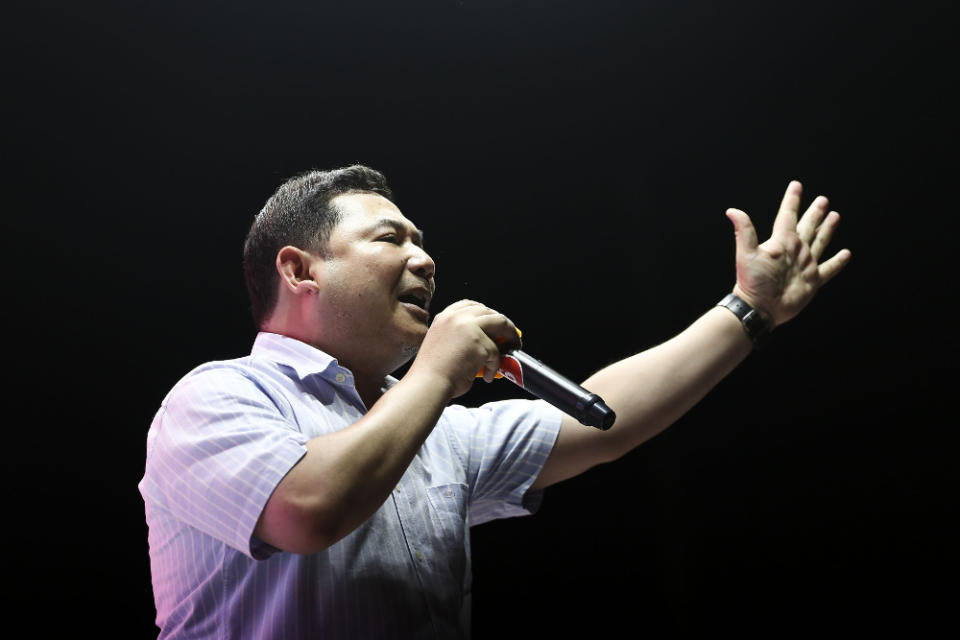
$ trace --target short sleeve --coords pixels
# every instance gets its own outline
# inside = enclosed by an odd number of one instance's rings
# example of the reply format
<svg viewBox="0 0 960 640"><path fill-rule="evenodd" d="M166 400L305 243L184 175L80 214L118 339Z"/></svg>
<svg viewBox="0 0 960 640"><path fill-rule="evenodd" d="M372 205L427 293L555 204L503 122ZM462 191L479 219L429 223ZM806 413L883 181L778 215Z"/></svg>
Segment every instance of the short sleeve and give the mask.
<svg viewBox="0 0 960 640"><path fill-rule="evenodd" d="M261 384L231 368L211 368L190 374L170 392L154 419L148 438L146 473L140 487L148 508L161 508L179 520L251 557L260 558L266 555L263 545L254 545L253 531L262 511L277 485L306 452L306 438L281 402Z"/></svg>
<svg viewBox="0 0 960 640"><path fill-rule="evenodd" d="M471 526L496 519L527 515L537 511L543 493L529 491L530 487L539 475L555 443L559 432L562 414L558 409L540 400L508 400L485 404L475 410L457 406L448 408L451 446L466 464L470 497L469 514Z"/></svg>

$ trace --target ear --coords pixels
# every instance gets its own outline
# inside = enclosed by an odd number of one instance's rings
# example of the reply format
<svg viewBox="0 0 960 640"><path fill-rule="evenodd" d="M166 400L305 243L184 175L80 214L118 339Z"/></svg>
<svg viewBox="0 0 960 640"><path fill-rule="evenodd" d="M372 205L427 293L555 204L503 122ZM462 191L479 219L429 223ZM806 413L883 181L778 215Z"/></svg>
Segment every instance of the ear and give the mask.
<svg viewBox="0 0 960 640"><path fill-rule="evenodd" d="M319 292L319 286L311 274L311 268L316 261L321 259L316 255L293 246L287 245L280 249L277 255L276 265L280 278L280 285L295 295L308 294L314 294Z"/></svg>

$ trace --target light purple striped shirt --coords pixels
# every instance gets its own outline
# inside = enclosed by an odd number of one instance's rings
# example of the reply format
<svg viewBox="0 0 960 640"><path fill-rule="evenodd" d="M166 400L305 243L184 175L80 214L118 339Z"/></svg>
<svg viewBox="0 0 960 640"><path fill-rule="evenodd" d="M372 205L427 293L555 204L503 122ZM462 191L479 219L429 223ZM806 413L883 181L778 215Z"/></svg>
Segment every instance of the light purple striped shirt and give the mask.
<svg viewBox="0 0 960 640"><path fill-rule="evenodd" d="M139 485L145 504L153 584L160 638L246 639L353 638L468 638L471 582L469 527L489 520L533 513L541 495L527 491L541 469L558 435L561 413L543 401L515 400L487 404L477 409L450 405L388 499L366 523L321 554L301 555L278 551L253 537L254 526L273 489L305 453L308 439L347 427L367 412L354 387L352 374L328 355L304 343L274 334L260 333L249 357L205 364L185 376L166 396L148 432L145 475Z"/></svg>

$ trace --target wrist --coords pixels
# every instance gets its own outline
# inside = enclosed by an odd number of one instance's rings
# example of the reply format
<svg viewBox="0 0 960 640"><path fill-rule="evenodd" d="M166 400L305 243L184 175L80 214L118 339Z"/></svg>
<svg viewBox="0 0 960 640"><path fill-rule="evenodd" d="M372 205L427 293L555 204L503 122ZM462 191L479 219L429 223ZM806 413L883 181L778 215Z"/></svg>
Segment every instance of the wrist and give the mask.
<svg viewBox="0 0 960 640"><path fill-rule="evenodd" d="M463 392L458 393L458 386L452 377L444 372L435 369L429 366L418 366L416 359L406 375L400 380L410 387L417 390L417 393L423 394L441 399L444 405Z"/></svg>
<svg viewBox="0 0 960 640"><path fill-rule="evenodd" d="M760 309L752 305L748 298L744 297L735 286L734 292L727 295L716 305L727 308L740 322L747 336L757 349L761 347L775 327L769 315Z"/></svg>
<svg viewBox="0 0 960 640"><path fill-rule="evenodd" d="M732 290L732 293L740 298L752 308L770 325L771 331L777 326L773 315L764 304L753 296L745 292L739 285L735 285Z"/></svg>

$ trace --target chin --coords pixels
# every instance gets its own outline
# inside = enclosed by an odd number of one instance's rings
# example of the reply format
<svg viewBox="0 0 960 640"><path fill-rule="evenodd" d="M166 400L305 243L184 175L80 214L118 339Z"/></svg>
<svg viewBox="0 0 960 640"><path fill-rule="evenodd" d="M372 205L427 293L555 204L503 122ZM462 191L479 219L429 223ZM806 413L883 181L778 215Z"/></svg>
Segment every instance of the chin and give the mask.
<svg viewBox="0 0 960 640"><path fill-rule="evenodd" d="M419 349L419 345L405 344L396 352L396 356L389 367L389 372L395 374L402 368L413 360Z"/></svg>
<svg viewBox="0 0 960 640"><path fill-rule="evenodd" d="M427 330L424 326L422 331L416 333L412 332L405 339L401 348L403 353L408 359L414 357L417 353L426 335Z"/></svg>
<svg viewBox="0 0 960 640"><path fill-rule="evenodd" d="M398 368L406 364L416 356L426 333L426 326L422 332L416 332L410 331L405 333L399 341L397 355L398 365L394 368Z"/></svg>

